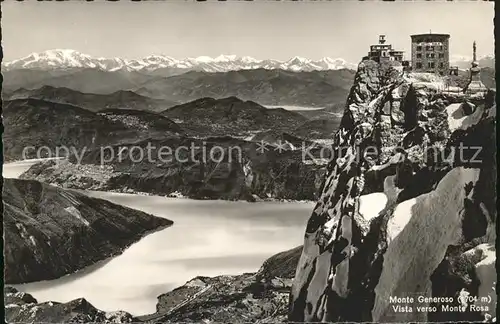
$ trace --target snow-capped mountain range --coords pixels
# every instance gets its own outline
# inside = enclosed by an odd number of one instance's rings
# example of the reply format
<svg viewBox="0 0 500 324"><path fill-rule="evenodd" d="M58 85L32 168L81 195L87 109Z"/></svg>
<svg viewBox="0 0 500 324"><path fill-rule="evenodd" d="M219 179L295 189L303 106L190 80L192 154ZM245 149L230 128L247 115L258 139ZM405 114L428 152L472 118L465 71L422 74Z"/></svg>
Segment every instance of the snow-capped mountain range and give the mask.
<svg viewBox="0 0 500 324"><path fill-rule="evenodd" d="M452 55L450 58L450 65L457 66L461 69L466 70L470 68L472 60L472 57L464 55ZM495 68L495 57L492 55L487 55L477 58L480 67L484 67Z"/></svg>
<svg viewBox="0 0 500 324"><path fill-rule="evenodd" d="M225 72L229 71L261 68L268 69L280 69L294 71L330 70L347 69L356 69L356 64L349 63L340 58L334 59L326 57L316 61L300 57L295 57L286 61L272 60L258 60L248 56L240 57L233 55L221 55L215 58L203 56L178 60L171 57L160 55L152 55L139 60L118 58L95 58L74 50L54 49L39 53L33 53L26 57L8 62L2 63L2 70L25 69L40 69L44 70L76 68L94 68L109 71L123 70L128 71L151 71L164 68L195 70L209 72Z"/></svg>

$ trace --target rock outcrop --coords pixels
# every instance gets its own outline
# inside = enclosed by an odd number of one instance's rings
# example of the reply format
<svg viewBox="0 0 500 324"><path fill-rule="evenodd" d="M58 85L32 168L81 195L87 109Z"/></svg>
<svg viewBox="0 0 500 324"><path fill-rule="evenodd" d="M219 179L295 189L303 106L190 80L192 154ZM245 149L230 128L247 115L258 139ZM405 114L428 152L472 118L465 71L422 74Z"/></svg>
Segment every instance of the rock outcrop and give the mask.
<svg viewBox="0 0 500 324"><path fill-rule="evenodd" d="M77 192L58 188L32 180L4 179L2 196L3 200L4 250L4 281L9 284L15 284L54 279L73 272L117 254L149 232L172 225L172 221L118 205L105 200L93 198Z"/></svg>
<svg viewBox="0 0 500 324"><path fill-rule="evenodd" d="M233 276L197 277L170 292L158 296L157 311L153 314L138 317L139 320L147 322L162 322L173 323L184 322L249 323L270 323L285 322L287 317L289 296L292 280L302 247L298 247L273 256L265 261L258 272Z"/></svg>
<svg viewBox="0 0 500 324"><path fill-rule="evenodd" d="M296 322L349 322L480 321L495 318L496 300L495 286L496 281L495 258L496 190L495 93L491 91L483 96L466 96L460 93L446 91L442 78L428 74L404 73L395 65L364 61L359 66L334 145L338 150L328 169L318 202L307 224L303 251L297 267L290 300L289 320ZM363 200L373 207L363 210Z"/></svg>
<svg viewBox="0 0 500 324"><path fill-rule="evenodd" d="M12 287L4 287L5 316L6 323L134 323L138 320L130 314L122 311L112 312L104 312L97 309L84 298L75 299L66 303L62 303L50 301L39 303L32 295L19 291Z"/></svg>

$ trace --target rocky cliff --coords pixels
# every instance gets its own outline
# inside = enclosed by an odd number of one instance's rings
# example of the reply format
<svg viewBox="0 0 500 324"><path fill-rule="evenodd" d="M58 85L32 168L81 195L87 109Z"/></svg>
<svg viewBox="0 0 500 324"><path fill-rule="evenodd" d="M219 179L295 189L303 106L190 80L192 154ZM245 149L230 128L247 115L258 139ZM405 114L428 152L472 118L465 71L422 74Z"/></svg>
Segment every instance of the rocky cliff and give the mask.
<svg viewBox="0 0 500 324"><path fill-rule="evenodd" d="M80 193L61 189L31 180L4 179L2 196L3 200L4 250L4 279L6 283L14 284L53 279L65 275L122 252L127 247L138 240L148 232L171 225L172 221L157 217L103 200L89 197Z"/></svg>
<svg viewBox="0 0 500 324"><path fill-rule="evenodd" d="M443 78L429 74L403 73L400 67L389 64L380 65L372 61L363 61L359 66L334 145L339 148L328 169L318 202L307 224L303 251L298 264L290 298L289 321L330 322L358 321L362 322L463 321L492 320L496 307L495 233L496 221L496 156L495 129L496 107L494 91L466 97L455 89L447 92Z"/></svg>

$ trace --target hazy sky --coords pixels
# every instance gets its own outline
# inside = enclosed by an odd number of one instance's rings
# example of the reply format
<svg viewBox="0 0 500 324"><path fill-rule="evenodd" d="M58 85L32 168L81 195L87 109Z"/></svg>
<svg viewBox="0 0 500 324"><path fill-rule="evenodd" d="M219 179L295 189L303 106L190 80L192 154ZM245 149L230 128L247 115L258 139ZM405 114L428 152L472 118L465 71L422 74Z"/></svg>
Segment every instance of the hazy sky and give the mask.
<svg viewBox="0 0 500 324"><path fill-rule="evenodd" d="M26 56L31 53L57 48L73 49L93 56L139 58L152 54L163 54L177 58L231 54L265 59L269 58L282 60L297 56L318 59L326 56L343 58L351 62L358 62L367 52L370 44L378 42L378 34L386 34L388 42L397 48L410 51L410 34L431 32L451 34L450 45L452 54L470 56L473 39L477 41L478 57L494 54L494 3L479 1L430 2L426 1L386 2L373 1L291 2L198 2L172 0L167 2L131 2L127 1L111 2L20 2L10 1L2 2L2 24L4 55L6 61Z"/></svg>

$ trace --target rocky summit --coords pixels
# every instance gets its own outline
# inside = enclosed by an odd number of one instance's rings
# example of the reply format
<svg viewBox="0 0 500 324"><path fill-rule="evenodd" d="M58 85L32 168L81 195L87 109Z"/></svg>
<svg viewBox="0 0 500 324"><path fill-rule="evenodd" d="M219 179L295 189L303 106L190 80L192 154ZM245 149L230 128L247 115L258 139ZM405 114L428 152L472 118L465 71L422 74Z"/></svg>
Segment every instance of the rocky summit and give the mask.
<svg viewBox="0 0 500 324"><path fill-rule="evenodd" d="M372 322L493 321L496 308L495 232L496 222L496 156L495 129L496 107L494 90L467 96L458 88L444 87L447 78L425 73L407 73L394 64L380 64L367 60L360 63L346 106L340 129L336 134L334 146L340 148L328 168L319 199L306 227L303 251L298 264L290 298L289 322ZM363 206L364 199L382 203L368 211Z"/></svg>
<svg viewBox="0 0 500 324"><path fill-rule="evenodd" d="M4 179L2 195L3 199L4 253L5 266L4 279L6 283L15 284L54 279L73 272L120 253L127 247L149 232L172 225L172 221L118 205L105 200L93 198L77 192L58 188L32 180Z"/></svg>
<svg viewBox="0 0 500 324"><path fill-rule="evenodd" d="M21 292L12 287L4 287L5 317L6 322L11 323L132 323L138 321L131 314L122 311L110 312L104 312L97 309L84 298L75 299L66 303L62 303L50 301L46 302L39 302L31 295L27 293Z"/></svg>

